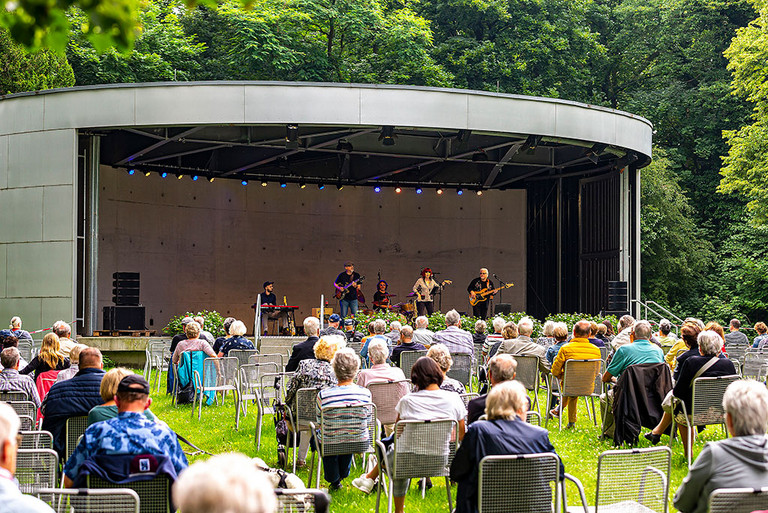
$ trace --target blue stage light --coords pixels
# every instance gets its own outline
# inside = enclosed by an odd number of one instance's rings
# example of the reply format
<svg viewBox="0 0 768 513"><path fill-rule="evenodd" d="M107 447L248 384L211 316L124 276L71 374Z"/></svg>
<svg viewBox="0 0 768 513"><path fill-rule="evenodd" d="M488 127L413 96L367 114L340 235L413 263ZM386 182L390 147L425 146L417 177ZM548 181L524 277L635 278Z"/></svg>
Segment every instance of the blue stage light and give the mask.
<svg viewBox="0 0 768 513"><path fill-rule="evenodd" d="M197 181L198 180L198 176L197 175L193 175L192 178L193 181Z"/></svg>
<svg viewBox="0 0 768 513"><path fill-rule="evenodd" d="M457 194L460 195L458 196L463 195L463 191L462 189L458 189L457 192Z"/></svg>
<svg viewBox="0 0 768 513"><path fill-rule="evenodd" d="M377 193L381 192L381 187L379 186L375 186L374 188L374 192Z"/></svg>
<svg viewBox="0 0 768 513"><path fill-rule="evenodd" d="M130 175L134 175L135 173L135 169L130 169L129 171L128 169L128 174Z"/></svg>
<svg viewBox="0 0 768 513"><path fill-rule="evenodd" d="M163 172L159 175L163 178L165 178L169 175L168 174L167 172Z"/></svg>
<svg viewBox="0 0 768 513"><path fill-rule="evenodd" d="M242 180L241 183L243 186L247 186L248 185L248 181L246 180Z"/></svg>
<svg viewBox="0 0 768 513"><path fill-rule="evenodd" d="M416 188L416 194L422 194L423 191L422 188L418 187L420 188Z"/></svg>

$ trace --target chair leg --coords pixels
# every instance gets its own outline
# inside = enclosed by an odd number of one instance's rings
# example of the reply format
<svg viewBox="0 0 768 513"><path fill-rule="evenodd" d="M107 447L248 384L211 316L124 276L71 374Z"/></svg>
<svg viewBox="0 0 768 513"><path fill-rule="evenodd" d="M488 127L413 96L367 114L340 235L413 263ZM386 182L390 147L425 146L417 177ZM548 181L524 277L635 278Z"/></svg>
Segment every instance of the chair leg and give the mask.
<svg viewBox="0 0 768 513"><path fill-rule="evenodd" d="M198 420L201 420L201 416L203 403L203 398L205 397L203 391L203 389L202 388L200 392L199 403L198 416Z"/></svg>
<svg viewBox="0 0 768 513"><path fill-rule="evenodd" d="M261 404L257 411L257 425L255 434L256 440L257 451L261 450L260 449L261 435L262 421L263 413L262 415Z"/></svg>
<svg viewBox="0 0 768 513"><path fill-rule="evenodd" d="M297 431L293 431L293 471L294 475L296 473L298 448Z"/></svg>
<svg viewBox="0 0 768 513"><path fill-rule="evenodd" d="M596 427L597 426L596 417L596 410L595 408L594 397L590 397L591 405L592 405L593 423Z"/></svg>
<svg viewBox="0 0 768 513"><path fill-rule="evenodd" d="M688 425L687 440L688 444L686 450L686 454L688 466L689 470L691 466L692 452L692 435L693 427Z"/></svg>
<svg viewBox="0 0 768 513"><path fill-rule="evenodd" d="M376 498L376 502L375 513L379 512L381 493L382 489L382 485L384 481L384 472L380 470L377 484L376 485L377 491Z"/></svg>
<svg viewBox="0 0 768 513"><path fill-rule="evenodd" d="M448 476L445 476L448 504L449 508L448 509L449 513L453 512L452 503L452 496L451 489L450 480Z"/></svg>

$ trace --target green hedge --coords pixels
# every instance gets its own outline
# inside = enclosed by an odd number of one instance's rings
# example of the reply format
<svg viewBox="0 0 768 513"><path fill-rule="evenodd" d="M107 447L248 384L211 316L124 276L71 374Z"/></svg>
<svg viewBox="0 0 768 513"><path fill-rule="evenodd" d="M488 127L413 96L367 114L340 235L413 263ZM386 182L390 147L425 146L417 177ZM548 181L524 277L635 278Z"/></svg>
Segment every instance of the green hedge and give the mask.
<svg viewBox="0 0 768 513"><path fill-rule="evenodd" d="M181 322L184 317L189 317L202 316L205 320L203 329L210 332L216 338L220 337L225 335L223 324L224 319L218 312L204 310L194 314L189 311L172 318L167 325L163 328L162 333L166 335L174 335L182 333L182 329Z"/></svg>

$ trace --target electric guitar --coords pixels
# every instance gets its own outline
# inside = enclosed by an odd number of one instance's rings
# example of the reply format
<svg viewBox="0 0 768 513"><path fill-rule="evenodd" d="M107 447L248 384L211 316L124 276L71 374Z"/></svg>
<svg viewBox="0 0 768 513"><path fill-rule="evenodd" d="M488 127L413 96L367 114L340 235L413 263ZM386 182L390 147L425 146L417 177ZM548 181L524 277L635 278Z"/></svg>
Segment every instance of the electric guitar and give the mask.
<svg viewBox="0 0 768 513"><path fill-rule="evenodd" d="M452 284L452 280L447 279L442 282L438 284L438 288L448 285ZM423 299L423 295L419 292L417 292L417 301L422 301Z"/></svg>
<svg viewBox="0 0 768 513"><path fill-rule="evenodd" d="M480 291L476 292L474 297L470 295L469 301L471 306L475 306L477 304L488 300L490 296L496 293L501 290L514 286L514 283L508 283L497 288L490 290L486 288Z"/></svg>
<svg viewBox="0 0 768 513"><path fill-rule="evenodd" d="M358 280L354 280L350 282L340 289L336 288L334 296L338 301L342 298L348 289L355 286L360 283L365 279L365 276L361 276ZM358 290L358 301L362 294ZM361 301L364 303L364 299Z"/></svg>

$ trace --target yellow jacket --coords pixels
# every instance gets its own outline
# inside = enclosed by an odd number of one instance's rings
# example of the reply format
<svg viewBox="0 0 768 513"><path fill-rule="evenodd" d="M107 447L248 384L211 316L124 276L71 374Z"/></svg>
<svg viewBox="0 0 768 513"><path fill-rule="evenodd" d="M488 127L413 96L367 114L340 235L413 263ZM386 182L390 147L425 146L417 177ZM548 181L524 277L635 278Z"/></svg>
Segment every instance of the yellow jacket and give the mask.
<svg viewBox="0 0 768 513"><path fill-rule="evenodd" d="M552 374L558 378L562 378L564 373L564 367L566 360L577 359L601 359L601 354L600 349L585 338L573 338L570 342L561 347L552 365Z"/></svg>
<svg viewBox="0 0 768 513"><path fill-rule="evenodd" d="M675 343L670 349L665 356L665 360L667 364L668 364L672 371L674 371L677 363L676 359L678 351L681 349L689 349L685 343L682 339L678 339Z"/></svg>

